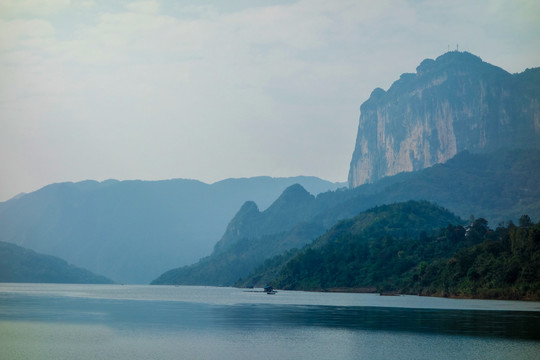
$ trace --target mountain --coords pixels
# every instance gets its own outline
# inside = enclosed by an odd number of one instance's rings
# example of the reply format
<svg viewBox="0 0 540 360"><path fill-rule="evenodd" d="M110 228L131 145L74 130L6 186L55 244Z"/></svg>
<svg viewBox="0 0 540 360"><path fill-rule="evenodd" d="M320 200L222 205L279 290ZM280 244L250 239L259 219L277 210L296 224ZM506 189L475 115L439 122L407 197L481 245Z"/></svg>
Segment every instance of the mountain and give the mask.
<svg viewBox="0 0 540 360"><path fill-rule="evenodd" d="M255 201L266 208L290 185L300 183L314 193L335 189L344 185L331 183L314 177L300 177L284 178L256 177L239 179L228 179L211 184L206 184L199 181L180 179L161 181L122 181L110 180L102 182L91 181L53 184L31 193L22 195L0 204L0 239L43 253L60 257L75 265L91 270L123 283L147 283L165 271L174 267L193 263L202 257L208 255L239 207L247 200Z"/></svg>
<svg viewBox="0 0 540 360"><path fill-rule="evenodd" d="M378 88L373 91L369 99L362 104L355 148L350 165L349 184L351 188L399 173L420 170L446 161L465 150L475 153L484 153L499 149L540 148L540 68L529 69L519 74L511 74L500 68L484 62L478 57L466 52L453 51L442 55L435 60L426 59L417 68L415 73L404 74L386 91Z"/></svg>
<svg viewBox="0 0 540 360"><path fill-rule="evenodd" d="M463 218L480 214L494 224L510 220L517 221L523 214L528 214L535 219L540 219L540 150L498 150L490 153L476 154L464 151L448 161L417 172L397 175L403 180L393 182L382 191L369 198L377 205L414 200L425 200L436 203L450 210ZM386 179L387 183L396 177L391 177ZM346 206L354 206L353 203Z"/></svg>
<svg viewBox="0 0 540 360"><path fill-rule="evenodd" d="M520 218L519 225L498 226L496 230L489 229L487 220L482 218L476 219L467 227L460 225L461 221L445 210L426 202L411 202L376 207L355 217L341 222L311 244L293 254L278 256L268 262L251 276L236 285L252 284L256 286L270 285L282 289L330 291L374 291L394 293L502 299L540 299L540 223L534 224L526 214Z"/></svg>
<svg viewBox="0 0 540 360"><path fill-rule="evenodd" d="M532 69L513 75L466 52L449 52L434 60L425 60L418 66L416 74L404 74L387 92L377 88L362 106L357 139L349 176L349 190L343 189L311 196L298 185L287 189L277 201L265 211L260 211L255 202L246 203L232 220L210 256L193 265L172 270L159 277L153 283L229 285L262 262L283 251L293 254L295 248L309 243L340 220L353 217L371 207L412 200L426 200L444 207L464 218L480 214L493 223L516 220L524 214L540 219L540 75L540 68Z"/></svg>
<svg viewBox="0 0 540 360"><path fill-rule="evenodd" d="M153 284L232 285L240 278L246 276L265 261L279 254L289 251L289 255L294 254L293 250L310 243L339 221L353 217L372 207L412 200L426 200L440 205L463 218L480 214L494 224L511 220L516 221L526 213L536 220L540 218L540 150L499 150L488 154L461 153L445 163L415 172L400 174L384 178L372 184L367 184L351 189L341 189L312 196L299 185L290 186L267 210L260 211L254 202L246 202L231 221L221 239L216 245L212 254L195 264L171 270L154 280Z"/></svg>
<svg viewBox="0 0 540 360"><path fill-rule="evenodd" d="M273 233L277 233L288 230L298 223L309 220L314 215L315 197L312 195L299 184L295 184L287 188L271 206L262 214L259 210L255 202L246 202L232 220L230 221L224 234L220 241L215 245L214 250L217 253L223 252L240 240L244 238L252 238Z"/></svg>
<svg viewBox="0 0 540 360"><path fill-rule="evenodd" d="M362 267L360 256L370 251L375 241L380 242L382 248L390 246L393 241L406 241L430 234L450 224L464 224L463 220L443 208L425 201L411 201L404 203L399 203L375 207L361 213L353 218L340 221L325 233L303 249L275 257L257 270L250 276L236 284L261 286L268 282L283 289L314 290L343 287L354 288L374 286L373 279L365 279L368 274ZM379 261L387 261L382 256ZM380 268L384 264L378 264Z"/></svg>
<svg viewBox="0 0 540 360"><path fill-rule="evenodd" d="M57 257L40 254L13 244L0 241L0 282L39 283L62 283L95 284L106 284L113 283L111 280L103 276L97 275L87 270L76 267Z"/></svg>
<svg viewBox="0 0 540 360"><path fill-rule="evenodd" d="M151 283L156 284L213 285L231 285L240 277L250 272L266 258L280 254L288 249L300 247L306 244L325 230L320 224L304 222L313 216L316 200L314 196L310 194L299 184L295 184L286 189L282 194L269 208L262 212L258 208L254 202L246 202L230 222L222 238L215 246L211 255L192 265L167 271Z"/></svg>

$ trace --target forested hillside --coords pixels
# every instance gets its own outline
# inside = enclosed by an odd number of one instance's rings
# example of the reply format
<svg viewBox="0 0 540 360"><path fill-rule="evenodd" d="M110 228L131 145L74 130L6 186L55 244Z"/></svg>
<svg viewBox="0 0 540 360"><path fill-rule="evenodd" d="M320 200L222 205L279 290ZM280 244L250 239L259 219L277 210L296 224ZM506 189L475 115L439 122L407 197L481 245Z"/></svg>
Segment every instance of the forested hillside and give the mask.
<svg viewBox="0 0 540 360"><path fill-rule="evenodd" d="M341 220L354 217L372 207L399 202L426 200L437 204L467 220L470 216L481 216L493 224L512 220L517 222L521 215L528 214L533 218L540 221L540 150L502 150L488 154L461 153L449 161L418 172L400 174L382 179L373 184L366 184L350 190L341 189L312 196L299 185L290 186L267 210L261 211L254 202L246 202L230 222L225 233L216 245L213 253L195 264L170 270L158 278L153 283L167 284L229 285L235 283L240 277L244 278L266 260L282 253L293 254L295 249L311 242Z"/></svg>
<svg viewBox="0 0 540 360"><path fill-rule="evenodd" d="M423 203L408 202L404 204L376 208L353 219L341 222L312 244L301 250L283 255L268 261L251 276L237 283L242 286L267 283L281 289L336 291L375 291L386 293L506 299L540 299L540 223L534 224L527 215L522 216L517 226L510 222L507 226L499 225L493 231L484 218L475 219L468 227L454 221L434 232L420 231L417 225L423 222L422 217L432 218L436 215Z"/></svg>
<svg viewBox="0 0 540 360"><path fill-rule="evenodd" d="M97 275L87 270L72 265L57 257L37 253L19 246L0 241L0 282L39 283L73 283L104 284L113 283L111 280L103 276Z"/></svg>

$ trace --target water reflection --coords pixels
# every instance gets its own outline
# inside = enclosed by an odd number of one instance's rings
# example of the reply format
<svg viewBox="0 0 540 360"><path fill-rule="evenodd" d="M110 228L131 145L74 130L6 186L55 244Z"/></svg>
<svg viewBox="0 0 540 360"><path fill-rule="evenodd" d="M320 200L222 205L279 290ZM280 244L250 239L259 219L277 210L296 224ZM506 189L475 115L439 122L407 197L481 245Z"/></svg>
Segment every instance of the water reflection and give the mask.
<svg viewBox="0 0 540 360"><path fill-rule="evenodd" d="M229 322L240 327L252 326L256 322L258 326L283 327L311 326L366 330L399 331L422 333L464 335L473 336L512 338L517 339L540 340L540 314L535 312L491 311L411 309L371 307L281 306L274 307L251 305L253 306L236 306L226 311L221 312L225 317L216 316L221 320Z"/></svg>
<svg viewBox="0 0 540 360"><path fill-rule="evenodd" d="M512 311L413 309L376 307L279 305L263 304L217 305L185 302L97 299L19 295L15 294L2 294L0 298L0 320L54 322L102 325L117 329L132 329L136 328L153 329L157 331L225 331L232 330L253 332L283 329L324 328L335 329L421 333L530 340L540 340L540 312Z"/></svg>

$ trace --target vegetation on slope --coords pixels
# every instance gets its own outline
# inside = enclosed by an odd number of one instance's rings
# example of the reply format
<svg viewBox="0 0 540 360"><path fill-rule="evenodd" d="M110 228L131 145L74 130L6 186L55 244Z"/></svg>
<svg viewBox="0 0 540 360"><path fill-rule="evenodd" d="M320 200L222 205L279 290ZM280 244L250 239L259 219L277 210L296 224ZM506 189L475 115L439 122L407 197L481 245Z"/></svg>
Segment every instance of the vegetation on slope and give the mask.
<svg viewBox="0 0 540 360"><path fill-rule="evenodd" d="M540 300L540 223L535 224L531 222L529 217L525 214L520 220L519 227L511 223L506 227L500 226L493 230L486 230L484 234L476 234L481 242L473 246L463 248L450 257L434 259L428 263L423 261L413 268L402 284L396 283L393 288L402 292L413 293L424 295L453 296L495 299L523 299Z"/></svg>
<svg viewBox="0 0 540 360"><path fill-rule="evenodd" d="M87 270L76 267L57 257L40 254L13 244L0 241L0 282L21 283L63 283L106 284L113 283L113 281L103 276L97 275Z"/></svg>
<svg viewBox="0 0 540 360"><path fill-rule="evenodd" d="M449 161L415 173L404 173L350 190L339 190L320 194L314 198L299 186L291 186L266 210L260 212L254 202L247 202L230 222L224 235L210 256L193 265L172 270L159 277L154 283L169 284L230 285L242 277L241 285L260 284L275 278L268 273L277 271L273 264L282 264L283 258L279 255L286 252L285 257L294 253L294 249L310 243L338 222L355 216L375 206L411 200L426 200L438 204L464 218L474 215L481 215L492 223L510 220L517 221L522 214L528 214L534 219L540 219L540 150L513 150L483 154L461 153ZM257 272L258 279L246 277L258 266L264 265L265 260L267 272ZM449 221L439 225L437 229L444 226L457 221ZM388 231L392 229L388 226L380 228Z"/></svg>
<svg viewBox="0 0 540 360"><path fill-rule="evenodd" d="M410 230L411 222L406 215L422 204L410 202L393 209L391 225L381 228L377 222L362 226L363 217L342 222L314 243L300 251L273 259L275 263L268 262L249 278L237 284L246 286L246 282L274 277L270 284L277 288L301 290L318 290L375 289L380 292L427 295L503 299L540 299L540 223L534 224L527 215L522 216L518 226L510 222L507 226L500 225L494 230L489 229L486 219L478 218L469 226L449 224L438 231L430 234L424 231L412 236Z"/></svg>
<svg viewBox="0 0 540 360"><path fill-rule="evenodd" d="M376 207L362 213L351 219L341 221L323 235L302 250L291 251L267 261L252 275L238 282L237 286L263 285L263 281L270 281L274 275L273 283L277 286L287 288L291 281L285 278L286 268L298 263L300 267L292 272L295 278L298 272L315 275L317 283L312 279L304 278L309 284L294 284L295 288L314 290L319 290L331 287L363 287L362 281L353 281L349 278L352 274L346 274L342 280L339 274L347 272L347 267L356 261L356 254L368 245L370 240L382 238L394 238L403 241L414 239L423 234L430 233L450 224L460 224L464 222L446 209L424 201L419 202L412 201L404 203L400 203ZM304 262L313 266L308 265L304 268ZM316 276L317 270L322 272Z"/></svg>
<svg viewBox="0 0 540 360"><path fill-rule="evenodd" d="M192 265L170 270L166 272L152 282L153 285L175 284L180 285L206 285L229 286L233 284L240 278L251 272L268 258L287 251L293 248L301 247L307 243L297 242L302 239L313 239L325 230L313 224L299 224L292 231L269 235L254 239L242 239L229 246L226 251L215 252L210 256L202 259L197 263Z"/></svg>

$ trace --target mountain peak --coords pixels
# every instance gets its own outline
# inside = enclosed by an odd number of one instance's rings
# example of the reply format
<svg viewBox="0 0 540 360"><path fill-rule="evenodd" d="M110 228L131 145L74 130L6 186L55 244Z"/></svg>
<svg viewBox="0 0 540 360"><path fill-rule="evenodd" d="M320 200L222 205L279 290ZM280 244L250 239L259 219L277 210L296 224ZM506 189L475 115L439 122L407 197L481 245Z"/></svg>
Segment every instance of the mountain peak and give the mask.
<svg viewBox="0 0 540 360"><path fill-rule="evenodd" d="M247 214L259 213L259 209L257 205L254 201L246 201L242 206L236 215L237 216L244 216Z"/></svg>
<svg viewBox="0 0 540 360"><path fill-rule="evenodd" d="M352 157L349 175L349 186L354 187L403 172L420 170L448 160L461 151L486 152L499 149L540 148L540 127L536 119L540 118L540 90L540 78L534 70L512 75L503 69L485 62L479 57L467 52L450 51L436 58L423 60L414 73L405 73L387 90L375 89L368 100L362 104L355 149Z"/></svg>
<svg viewBox="0 0 540 360"><path fill-rule="evenodd" d="M297 183L292 185L285 189L276 202L282 202L298 201L312 199L313 197L304 187Z"/></svg>
<svg viewBox="0 0 540 360"><path fill-rule="evenodd" d="M436 60L428 59L423 60L416 69L418 77L434 73L458 71L460 75L467 75L471 73L478 73L495 72L502 76L505 75L510 75L508 72L498 67L483 61L481 58L468 52L451 51L437 57Z"/></svg>
<svg viewBox="0 0 540 360"><path fill-rule="evenodd" d="M436 62L445 62L449 63L454 62L460 62L479 63L483 62L480 57L471 53L464 51L463 52L457 51L449 51L441 55L436 58Z"/></svg>
<svg viewBox="0 0 540 360"><path fill-rule="evenodd" d="M291 215L295 212L298 207L303 207L308 204L315 201L315 197L308 192L305 188L298 184L294 184L285 189L278 199L264 212L268 214L279 213L290 213Z"/></svg>
<svg viewBox="0 0 540 360"><path fill-rule="evenodd" d="M256 223L261 214L255 202L247 200L229 223L223 236L214 246L214 253L219 253L230 247L242 238L251 236L255 229L250 224Z"/></svg>

